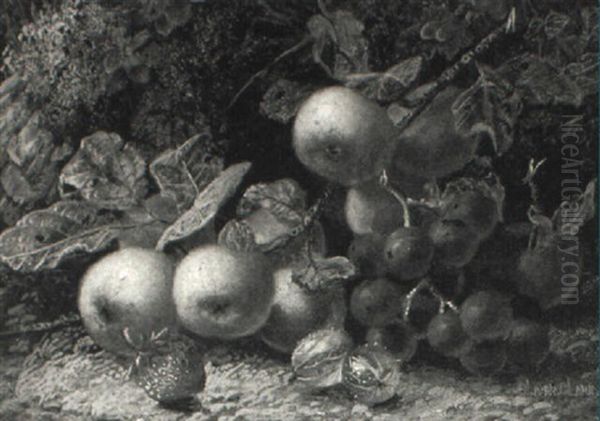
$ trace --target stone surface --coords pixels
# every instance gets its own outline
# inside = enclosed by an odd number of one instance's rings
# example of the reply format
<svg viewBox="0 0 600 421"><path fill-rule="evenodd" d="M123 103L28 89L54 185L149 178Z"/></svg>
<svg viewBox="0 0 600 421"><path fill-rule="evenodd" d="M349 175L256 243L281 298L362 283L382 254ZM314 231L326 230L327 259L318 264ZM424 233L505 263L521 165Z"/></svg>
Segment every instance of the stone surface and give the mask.
<svg viewBox="0 0 600 421"><path fill-rule="evenodd" d="M208 379L205 390L198 396L203 409L190 414L162 409L126 378L126 364L89 345L89 338L84 337L68 341L69 333L58 333L43 339L28 357L3 357L0 387L0 419L65 420L155 420L290 421L343 419L384 421L403 420L592 420L595 415L595 353L597 338L592 327L568 330L552 329L552 356L539 373L489 378L474 377L455 366L433 366L422 361L403 368L403 381L398 390L398 397L385 404L371 408L351 400L343 392L337 391L316 395L307 395L296 386L287 360L273 355L253 341L208 346L206 354Z"/></svg>

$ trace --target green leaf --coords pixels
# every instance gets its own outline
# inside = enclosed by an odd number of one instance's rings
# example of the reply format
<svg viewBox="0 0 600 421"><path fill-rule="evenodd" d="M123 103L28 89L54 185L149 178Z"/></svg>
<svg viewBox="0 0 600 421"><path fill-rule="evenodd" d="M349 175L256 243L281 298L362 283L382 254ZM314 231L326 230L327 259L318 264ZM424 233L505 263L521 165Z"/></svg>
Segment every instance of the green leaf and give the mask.
<svg viewBox="0 0 600 421"><path fill-rule="evenodd" d="M134 146L125 143L118 134L99 131L83 139L78 151L63 169L59 179L59 187L62 199L71 199L79 196L100 208L124 210L136 205L146 195L148 184L145 176L146 170L146 163Z"/></svg>
<svg viewBox="0 0 600 421"><path fill-rule="evenodd" d="M249 162L242 162L231 166L224 171L198 194L191 208L183 214L171 225L167 228L159 240L156 247L159 250L163 250L169 243L190 237L193 234L200 231L209 224L220 209L231 196L235 193L251 166Z"/></svg>
<svg viewBox="0 0 600 421"><path fill-rule="evenodd" d="M80 255L98 252L106 249L117 236L120 231L126 227L116 222L114 217L89 203L70 200L63 200L45 209L34 211L26 215L17 222L15 226L4 231L0 236L0 260L14 270L24 272L34 272L56 268L62 262Z"/></svg>
<svg viewBox="0 0 600 421"><path fill-rule="evenodd" d="M179 214L190 208L199 192L203 190L207 185L217 177L224 167L223 159L219 155L213 145L213 140L208 130L189 139L175 150L168 150L163 153L150 164L150 173L159 187L162 195L171 197L176 203Z"/></svg>

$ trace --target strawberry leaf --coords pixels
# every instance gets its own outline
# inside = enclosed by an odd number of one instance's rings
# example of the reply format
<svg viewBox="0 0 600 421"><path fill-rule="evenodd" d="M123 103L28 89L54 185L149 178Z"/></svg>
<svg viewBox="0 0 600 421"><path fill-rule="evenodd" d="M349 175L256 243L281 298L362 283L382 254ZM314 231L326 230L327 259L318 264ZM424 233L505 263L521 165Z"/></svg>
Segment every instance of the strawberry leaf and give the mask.
<svg viewBox="0 0 600 421"><path fill-rule="evenodd" d="M191 208L183 214L171 225L167 228L159 240L156 249L163 250L169 243L186 238L197 232L201 231L214 217L227 200L235 193L247 172L249 171L251 164L247 162L231 165L201 191L196 198Z"/></svg>
<svg viewBox="0 0 600 421"><path fill-rule="evenodd" d="M338 286L338 282L350 279L356 274L356 267L345 257L339 256L326 258L318 256L312 256L305 265L294 268L292 276L293 281L305 289L312 291L322 290L334 288Z"/></svg>
<svg viewBox="0 0 600 421"><path fill-rule="evenodd" d="M106 249L122 230L129 227L118 223L115 218L89 203L79 201L63 200L45 209L34 211L26 215L17 222L15 226L4 231L0 236L0 260L16 271L27 272L34 272L56 268L63 261L80 255L98 252Z"/></svg>
<svg viewBox="0 0 600 421"><path fill-rule="evenodd" d="M175 150L168 150L163 153L150 164L150 173L159 187L163 196L168 196L175 200L179 213L185 212L192 205L198 193L204 189L224 168L223 161L213 146L212 138L208 130L189 139Z"/></svg>
<svg viewBox="0 0 600 421"><path fill-rule="evenodd" d="M455 118L455 125L458 132L466 136L470 136L482 133L487 134L491 139L497 154L502 155L510 148L514 140L514 133L516 121L521 109L520 99L507 81L501 78L493 71L487 67L479 66L480 76L474 85L460 94L451 108Z"/></svg>
<svg viewBox="0 0 600 421"><path fill-rule="evenodd" d="M138 151L130 144L126 144L118 134L99 131L81 140L80 149L63 169L59 179L59 187L62 199L70 199L79 196L100 208L124 210L133 206L144 197L147 191L146 164Z"/></svg>

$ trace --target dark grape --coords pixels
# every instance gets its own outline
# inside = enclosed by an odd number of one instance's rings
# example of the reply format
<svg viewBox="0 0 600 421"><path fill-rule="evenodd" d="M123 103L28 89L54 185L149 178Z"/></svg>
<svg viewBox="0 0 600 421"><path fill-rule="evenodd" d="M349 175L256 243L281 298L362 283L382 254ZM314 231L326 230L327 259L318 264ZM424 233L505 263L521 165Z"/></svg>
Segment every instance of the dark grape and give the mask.
<svg viewBox="0 0 600 421"><path fill-rule="evenodd" d="M549 351L550 343L548 327L539 323L524 318L520 318L513 321L512 327L508 341L508 355L510 362L520 368L531 369L536 367L543 362L548 355Z"/></svg>
<svg viewBox="0 0 600 421"><path fill-rule="evenodd" d="M383 273L382 254L383 244L385 240L385 237L379 234L372 233L374 234L368 234L356 236L348 248L347 256L350 260L358 269L360 274L364 276L377 276Z"/></svg>
<svg viewBox="0 0 600 421"><path fill-rule="evenodd" d="M381 347L367 344L359 347L347 357L343 369L343 384L352 394L355 399L367 405L373 405L387 401L395 396L400 382L400 374L397 362L392 354Z"/></svg>
<svg viewBox="0 0 600 421"><path fill-rule="evenodd" d="M389 235L386 240L383 247L383 259L387 272L392 278L404 281L419 278L427 274L431 266L434 250L433 243L425 231L417 227L400 227Z"/></svg>
<svg viewBox="0 0 600 421"><path fill-rule="evenodd" d="M488 341L474 344L469 350L460 356L460 361L463 367L473 374L483 376L490 376L499 373L504 367L507 361L507 347L505 342L501 341Z"/></svg>
<svg viewBox="0 0 600 421"><path fill-rule="evenodd" d="M381 346L392 353L395 358L403 362L411 360L414 356L416 352L418 344L418 339L411 327L405 323L396 323L381 327L371 328L367 333L366 339L369 344Z"/></svg>
<svg viewBox="0 0 600 421"><path fill-rule="evenodd" d="M444 313L436 315L429 324L427 332L427 339L432 348L441 354L453 357L458 357L469 350L472 345L472 341L464 331L462 327L458 313L454 311L448 311Z"/></svg>
<svg viewBox="0 0 600 421"><path fill-rule="evenodd" d="M477 341L503 339L508 337L512 325L513 317L513 313L509 299L505 296L494 291L480 291L471 295L464 301L460 307L460 319L465 332L472 338Z"/></svg>
<svg viewBox="0 0 600 421"><path fill-rule="evenodd" d="M444 266L455 267L462 267L469 263L477 253L479 245L479 235L472 229L463 222L459 220L438 220L432 224L429 234L434 246L434 262Z"/></svg>
<svg viewBox="0 0 600 421"><path fill-rule="evenodd" d="M385 278L364 281L355 288L350 299L350 310L355 319L360 322L363 326L384 326L397 319L402 310L402 295L397 285L391 281Z"/></svg>
<svg viewBox="0 0 600 421"><path fill-rule="evenodd" d="M440 306L441 304L439 298L434 296L431 292L425 289L422 289L412 296L409 303L408 295L405 299L403 304L404 312L404 319L413 329L419 338L421 338L425 336L428 326L431 321L440 311Z"/></svg>

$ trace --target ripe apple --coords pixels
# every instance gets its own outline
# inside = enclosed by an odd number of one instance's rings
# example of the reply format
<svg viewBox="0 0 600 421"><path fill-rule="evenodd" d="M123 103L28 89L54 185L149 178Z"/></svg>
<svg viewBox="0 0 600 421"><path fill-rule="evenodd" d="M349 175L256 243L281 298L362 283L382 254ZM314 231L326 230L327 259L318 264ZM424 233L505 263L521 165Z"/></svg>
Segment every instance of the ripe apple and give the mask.
<svg viewBox="0 0 600 421"><path fill-rule="evenodd" d="M342 290L335 290L315 293L304 289L292 281L292 268L284 268L275 272L274 276L275 282L275 293L270 315L268 320L261 330L261 339L269 346L279 352L291 354L299 341L311 332L331 324L343 324L345 317L345 305Z"/></svg>
<svg viewBox="0 0 600 421"><path fill-rule="evenodd" d="M158 332L166 327L171 327L176 323L175 311L171 298L173 271L173 265L167 256L154 250L138 248L126 248L107 255L90 267L81 281L78 300L79 311L87 331L97 344L108 351L121 355L132 355L134 351L123 338L123 330L127 327L132 334L149 337L152 332Z"/></svg>
<svg viewBox="0 0 600 421"><path fill-rule="evenodd" d="M201 336L225 339L232 339L253 334L263 326L269 315L274 293L273 273L269 261L261 253L238 252L216 245L206 245L193 250L180 262L175 272L173 294L178 319L185 328Z"/></svg>
<svg viewBox="0 0 600 421"><path fill-rule="evenodd" d="M347 186L353 186L376 177L390 161L397 133L385 110L375 103L352 89L337 86L322 89L311 95L301 106L296 116L293 128L293 147L300 162L313 172L331 181Z"/></svg>

